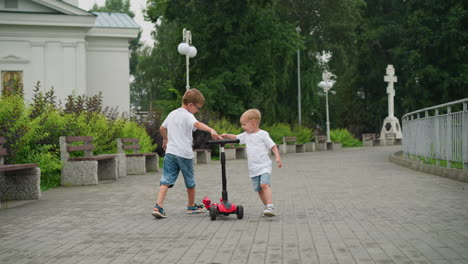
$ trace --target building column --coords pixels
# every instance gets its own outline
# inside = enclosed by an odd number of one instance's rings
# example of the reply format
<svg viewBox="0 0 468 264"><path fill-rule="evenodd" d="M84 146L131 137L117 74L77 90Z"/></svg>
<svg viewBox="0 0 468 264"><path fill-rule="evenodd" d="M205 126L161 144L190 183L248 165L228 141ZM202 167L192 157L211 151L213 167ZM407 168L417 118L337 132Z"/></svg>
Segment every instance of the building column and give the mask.
<svg viewBox="0 0 468 264"><path fill-rule="evenodd" d="M45 81L45 71L46 67L44 58L45 56L45 42L32 42L31 45L32 54L31 61L32 76L31 77L32 83L24 84L31 87L35 87L38 81L40 83L41 92L46 90Z"/></svg>
<svg viewBox="0 0 468 264"><path fill-rule="evenodd" d="M76 43L62 43L63 51L63 85L62 89L66 92L65 96L73 93L76 89Z"/></svg>
<svg viewBox="0 0 468 264"><path fill-rule="evenodd" d="M82 94L87 94L87 76L86 71L87 73L86 64L87 66L86 53L86 42L78 42L76 46L76 90L77 94L81 95Z"/></svg>

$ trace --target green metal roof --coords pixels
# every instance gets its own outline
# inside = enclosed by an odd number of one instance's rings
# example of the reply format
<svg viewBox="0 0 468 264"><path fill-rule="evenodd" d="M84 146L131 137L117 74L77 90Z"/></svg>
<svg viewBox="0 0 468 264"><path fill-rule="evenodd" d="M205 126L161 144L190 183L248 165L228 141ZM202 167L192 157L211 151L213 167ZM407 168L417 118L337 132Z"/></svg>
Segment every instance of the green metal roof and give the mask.
<svg viewBox="0 0 468 264"><path fill-rule="evenodd" d="M120 13L100 12L93 12L97 17L95 24L95 27L114 28L140 28L140 27L128 14L124 13Z"/></svg>

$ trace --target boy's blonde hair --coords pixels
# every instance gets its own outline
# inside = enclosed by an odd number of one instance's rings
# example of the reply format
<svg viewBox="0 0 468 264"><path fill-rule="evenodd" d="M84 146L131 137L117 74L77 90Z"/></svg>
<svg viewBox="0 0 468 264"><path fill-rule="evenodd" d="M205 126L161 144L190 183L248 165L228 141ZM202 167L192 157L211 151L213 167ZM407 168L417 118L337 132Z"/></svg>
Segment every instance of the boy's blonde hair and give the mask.
<svg viewBox="0 0 468 264"><path fill-rule="evenodd" d="M240 118L240 121L248 121L253 120L257 122L258 124L259 125L261 121L261 112L257 109L250 109L246 111L245 111Z"/></svg>
<svg viewBox="0 0 468 264"><path fill-rule="evenodd" d="M190 103L195 104L199 104L203 105L205 103L205 99L203 95L199 90L195 88L191 88L185 92L182 99L182 103L185 105L187 105Z"/></svg>

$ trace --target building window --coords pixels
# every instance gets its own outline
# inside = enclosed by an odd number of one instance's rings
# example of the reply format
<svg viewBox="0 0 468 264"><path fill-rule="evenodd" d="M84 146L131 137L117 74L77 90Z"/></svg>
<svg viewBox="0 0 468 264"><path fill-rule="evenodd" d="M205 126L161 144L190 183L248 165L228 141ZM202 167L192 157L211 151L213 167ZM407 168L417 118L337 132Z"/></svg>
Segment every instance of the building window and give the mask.
<svg viewBox="0 0 468 264"><path fill-rule="evenodd" d="M3 71L1 72L2 80L2 95L11 95L18 94L22 92L23 82L23 72L21 71Z"/></svg>
<svg viewBox="0 0 468 264"><path fill-rule="evenodd" d="M5 8L9 8L16 9L18 8L18 0L5 0Z"/></svg>

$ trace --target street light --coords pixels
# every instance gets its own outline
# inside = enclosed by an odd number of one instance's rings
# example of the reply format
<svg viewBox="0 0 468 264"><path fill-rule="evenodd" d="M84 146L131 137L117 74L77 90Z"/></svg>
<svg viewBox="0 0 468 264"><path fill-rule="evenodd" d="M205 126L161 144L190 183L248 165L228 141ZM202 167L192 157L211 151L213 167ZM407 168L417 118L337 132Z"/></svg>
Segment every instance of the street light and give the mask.
<svg viewBox="0 0 468 264"><path fill-rule="evenodd" d="M298 83L298 116L299 126L301 129L301 122L302 124L301 117L301 81L300 76L301 78L300 71L300 50L298 47L297 52L297 65ZM301 30L300 26L296 27L296 31L299 35L301 31Z"/></svg>
<svg viewBox="0 0 468 264"><path fill-rule="evenodd" d="M327 71L324 71L322 75L322 77L323 81L319 82L318 86L324 90L326 97L326 118L327 138L327 142L331 142L330 137L330 127L329 116L328 97L328 91L333 87L334 83L334 81L330 80L332 74Z"/></svg>
<svg viewBox="0 0 468 264"><path fill-rule="evenodd" d="M189 58L194 58L197 54L197 49L193 46L191 46L192 42L192 36L190 31L184 28L182 32L183 34L183 38L182 42L178 45L178 51L181 55L185 55L186 59L186 90L190 90L189 79Z"/></svg>

